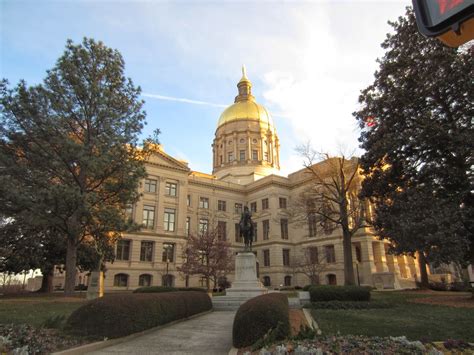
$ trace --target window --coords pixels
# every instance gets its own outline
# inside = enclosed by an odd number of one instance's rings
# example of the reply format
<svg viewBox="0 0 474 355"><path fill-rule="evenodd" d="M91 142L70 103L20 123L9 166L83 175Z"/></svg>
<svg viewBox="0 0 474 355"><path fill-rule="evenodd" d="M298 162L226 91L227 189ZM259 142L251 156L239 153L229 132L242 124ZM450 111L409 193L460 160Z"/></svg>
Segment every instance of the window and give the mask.
<svg viewBox="0 0 474 355"><path fill-rule="evenodd" d="M283 261L283 265L286 266L290 266L290 250L288 249L283 249L282 251Z"/></svg>
<svg viewBox="0 0 474 355"><path fill-rule="evenodd" d="M186 220L186 224L185 228L186 236L189 236L190 234L190 229L191 217L187 217Z"/></svg>
<svg viewBox="0 0 474 355"><path fill-rule="evenodd" d="M362 262L361 248L359 244L358 246L356 243L355 247L355 251L356 257L357 262Z"/></svg>
<svg viewBox="0 0 474 355"><path fill-rule="evenodd" d="M139 276L139 286L147 287L151 286L152 282L152 275L148 274L143 274Z"/></svg>
<svg viewBox="0 0 474 355"><path fill-rule="evenodd" d="M284 286L291 286L292 277L288 275L284 277Z"/></svg>
<svg viewBox="0 0 474 355"><path fill-rule="evenodd" d="M257 204L256 202L252 202L250 205L250 208L251 212L257 212Z"/></svg>
<svg viewBox="0 0 474 355"><path fill-rule="evenodd" d="M143 241L141 242L140 255L140 261L144 261L151 262L153 257L154 242L148 241Z"/></svg>
<svg viewBox="0 0 474 355"><path fill-rule="evenodd" d="M329 263L336 263L335 250L333 245L327 245L329 246L325 246L326 262Z"/></svg>
<svg viewBox="0 0 474 355"><path fill-rule="evenodd" d="M114 286L119 287L127 287L128 285L128 276L127 274L119 273L121 274L116 274L114 277Z"/></svg>
<svg viewBox="0 0 474 355"><path fill-rule="evenodd" d="M314 213L310 213L308 217L308 223L309 237L315 237L317 233L317 219L315 214Z"/></svg>
<svg viewBox="0 0 474 355"><path fill-rule="evenodd" d="M263 240L268 240L269 238L269 233L270 227L269 220L264 220L263 222L262 220L263 228Z"/></svg>
<svg viewBox="0 0 474 355"><path fill-rule="evenodd" d="M169 196L177 196L177 184L175 183L170 182L166 182L165 189L165 194Z"/></svg>
<svg viewBox="0 0 474 355"><path fill-rule="evenodd" d="M162 285L168 287L173 287L174 283L174 276L170 274L166 274L162 276Z"/></svg>
<svg viewBox="0 0 474 355"><path fill-rule="evenodd" d="M266 199L262 199L262 210L268 209L269 207L269 202L268 198L264 198Z"/></svg>
<svg viewBox="0 0 474 355"><path fill-rule="evenodd" d="M209 221L206 219L200 219L199 222L199 233L200 235L204 235L208 230Z"/></svg>
<svg viewBox="0 0 474 355"><path fill-rule="evenodd" d="M258 226L257 222L254 222L253 225L253 242L256 242L257 240L258 230Z"/></svg>
<svg viewBox="0 0 474 355"><path fill-rule="evenodd" d="M133 205L129 204L125 206L125 216L127 220L133 221Z"/></svg>
<svg viewBox="0 0 474 355"><path fill-rule="evenodd" d="M235 213L240 214L242 213L242 210L243 208L241 203L235 203Z"/></svg>
<svg viewBox="0 0 474 355"><path fill-rule="evenodd" d="M117 241L116 258L116 260L123 260L125 261L130 260L130 251L131 241L122 239Z"/></svg>
<svg viewBox="0 0 474 355"><path fill-rule="evenodd" d="M221 240L226 240L226 222L224 221L218 221L218 226L217 224L218 232L218 239Z"/></svg>
<svg viewBox="0 0 474 355"><path fill-rule="evenodd" d="M270 286L271 286L271 278L268 276L264 276L263 279L263 285L267 287Z"/></svg>
<svg viewBox="0 0 474 355"><path fill-rule="evenodd" d="M165 208L164 215L164 230L167 231L173 232L175 229L175 209L173 209Z"/></svg>
<svg viewBox="0 0 474 355"><path fill-rule="evenodd" d="M220 164L223 164L223 157L221 154L219 157L220 158L219 161L220 159Z"/></svg>
<svg viewBox="0 0 474 355"><path fill-rule="evenodd" d="M288 239L288 219L281 219L280 223L281 227L281 238L284 239Z"/></svg>
<svg viewBox="0 0 474 355"><path fill-rule="evenodd" d="M318 264L319 260L318 259L318 251L317 247L309 247L308 249L309 259L310 263L314 264Z"/></svg>
<svg viewBox="0 0 474 355"><path fill-rule="evenodd" d="M240 227L239 223L235 223L235 241L240 243L241 242L242 242L240 235Z"/></svg>
<svg viewBox="0 0 474 355"><path fill-rule="evenodd" d="M157 184L157 180L151 179L145 179L144 190L145 192L150 193L155 193L156 191Z"/></svg>
<svg viewBox="0 0 474 355"><path fill-rule="evenodd" d="M280 197L279 200L279 208L284 209L288 208L287 207L287 199L282 197Z"/></svg>
<svg viewBox="0 0 474 355"><path fill-rule="evenodd" d="M330 285L337 285L337 279L335 274L329 274L326 276L327 282L327 284Z"/></svg>
<svg viewBox="0 0 474 355"><path fill-rule="evenodd" d="M144 205L143 210L143 227L147 228L148 229L153 229L154 225L155 213L155 207L153 206Z"/></svg>
<svg viewBox="0 0 474 355"><path fill-rule="evenodd" d="M201 208L208 209L209 207L209 198L204 197L200 197L199 202L199 208Z"/></svg>
<svg viewBox="0 0 474 355"><path fill-rule="evenodd" d="M174 260L174 249L175 245L171 243L163 243L163 248L162 261L165 262L173 262Z"/></svg>
<svg viewBox="0 0 474 355"><path fill-rule="evenodd" d="M266 267L270 266L270 252L267 248L266 250L263 250L263 252L264 266Z"/></svg>
<svg viewBox="0 0 474 355"><path fill-rule="evenodd" d="M191 195L188 194L187 197L187 202L186 203L188 207L191 206Z"/></svg>
<svg viewBox="0 0 474 355"><path fill-rule="evenodd" d="M245 150L240 150L239 153L239 159L240 161L244 161L245 159Z"/></svg>
<svg viewBox="0 0 474 355"><path fill-rule="evenodd" d="M233 156L233 152L229 152L228 155L228 162L232 162L234 160Z"/></svg>
<svg viewBox="0 0 474 355"><path fill-rule="evenodd" d="M258 151L256 150L252 150L252 160L257 161L258 159Z"/></svg>
<svg viewBox="0 0 474 355"><path fill-rule="evenodd" d="M226 211L226 201L222 200L218 200L218 211Z"/></svg>
<svg viewBox="0 0 474 355"><path fill-rule="evenodd" d="M269 157L268 152L264 152L264 161L268 161L269 159Z"/></svg>

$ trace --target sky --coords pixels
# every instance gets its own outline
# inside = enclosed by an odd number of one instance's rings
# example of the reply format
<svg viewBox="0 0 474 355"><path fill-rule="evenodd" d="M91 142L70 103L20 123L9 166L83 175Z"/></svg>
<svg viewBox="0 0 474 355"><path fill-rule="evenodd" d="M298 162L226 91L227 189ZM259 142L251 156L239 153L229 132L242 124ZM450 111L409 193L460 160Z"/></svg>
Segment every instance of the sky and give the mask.
<svg viewBox="0 0 474 355"><path fill-rule="evenodd" d="M363 154L358 147L359 128L351 114L359 108L358 99L360 91L370 85L378 65L375 59L383 57L384 51L380 45L391 30L387 22L404 14L410 0L390 0L359 1L355 0L305 1L193 1L78 0L46 1L0 0L0 78L7 78L12 86L23 78L29 85L40 83L65 49L67 38L79 43L83 37L90 37L120 51L125 61L125 74L141 87L148 121L142 136L149 136L156 127L161 130L160 140L166 152L176 158L188 161L191 169L207 173L212 171L212 145L218 119L225 107L233 103L241 73L241 67L245 64L256 100L270 111L275 123L281 146L280 158L281 172L284 176L302 168L302 159L295 151L296 147L309 141L316 150L330 153Z"/></svg>

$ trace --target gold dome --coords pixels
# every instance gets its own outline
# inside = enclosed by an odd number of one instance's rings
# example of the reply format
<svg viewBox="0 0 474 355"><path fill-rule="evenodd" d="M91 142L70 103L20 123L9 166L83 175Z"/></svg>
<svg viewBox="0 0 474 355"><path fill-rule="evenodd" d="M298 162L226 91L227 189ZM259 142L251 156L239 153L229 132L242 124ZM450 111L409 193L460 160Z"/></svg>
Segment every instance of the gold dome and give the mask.
<svg viewBox="0 0 474 355"><path fill-rule="evenodd" d="M273 129L274 127L273 121L269 113L265 107L255 102L255 99L251 93L251 83L246 76L245 67L242 67L242 78L237 85L239 92L235 99L235 103L226 108L221 115L218 122L218 127L232 121L243 120L259 121L262 126L268 129Z"/></svg>
<svg viewBox="0 0 474 355"><path fill-rule="evenodd" d="M252 100L246 100L237 102L225 109L221 115L218 122L218 127L226 123L237 120L253 120L258 121L265 125L270 126L267 128L273 128L273 121L269 113L264 106L261 105Z"/></svg>

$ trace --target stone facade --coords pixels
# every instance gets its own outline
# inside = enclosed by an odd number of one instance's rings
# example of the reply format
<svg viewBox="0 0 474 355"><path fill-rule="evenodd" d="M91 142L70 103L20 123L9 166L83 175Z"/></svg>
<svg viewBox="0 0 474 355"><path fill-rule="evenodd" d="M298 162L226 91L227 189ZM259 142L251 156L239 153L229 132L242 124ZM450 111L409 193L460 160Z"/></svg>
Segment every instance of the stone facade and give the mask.
<svg viewBox="0 0 474 355"><path fill-rule="evenodd" d="M134 289L140 286L172 284L178 286L204 286L199 277L192 277L187 281L176 269L182 262L182 256L189 233L198 233L200 223L210 223L225 222L227 239L235 252L244 246L238 237L235 225L239 222L242 206L248 206L252 211L252 218L258 228L253 250L256 254L259 280L270 289L285 286L303 286L309 283L308 277L295 269L295 262L301 259L305 248L316 247L320 256L328 254L327 264L320 276L320 283L343 285L344 281L342 238L342 230L325 231L318 225L309 230L309 224L293 222L291 211L301 192L311 181L303 169L285 177L277 175L279 168L279 140L272 120L266 109L256 103L251 93L251 85L244 72L238 85L239 93L234 104L222 114L217 127L213 144L213 175L192 171L187 164L170 156L159 145L146 164L148 176L140 185L141 200L127 212L138 223L143 223L143 228L138 232L123 235L122 240L117 243L117 260L108 264L105 276L105 291ZM356 279L363 285L375 285L374 279L383 281L384 287L415 287L414 281L419 275L417 264L412 258L403 256L399 257L388 255L386 242L379 241L370 229L363 228L353 237L353 256ZM316 166L322 173L328 167L325 161ZM230 282L234 275L228 275Z"/></svg>

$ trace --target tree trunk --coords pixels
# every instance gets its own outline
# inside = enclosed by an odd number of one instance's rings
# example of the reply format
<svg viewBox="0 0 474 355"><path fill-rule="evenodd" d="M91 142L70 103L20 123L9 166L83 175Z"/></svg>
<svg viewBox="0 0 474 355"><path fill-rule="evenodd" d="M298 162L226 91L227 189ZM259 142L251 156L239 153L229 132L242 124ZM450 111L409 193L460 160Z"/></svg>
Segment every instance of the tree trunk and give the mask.
<svg viewBox="0 0 474 355"><path fill-rule="evenodd" d="M41 270L43 276L42 279L42 283L40 289L36 292L52 293L53 291L53 285L54 271L53 267L45 267L45 268Z"/></svg>
<svg viewBox="0 0 474 355"><path fill-rule="evenodd" d="M344 236L343 237L343 241L344 263L344 271L345 285L351 286L356 284L355 281L353 263L352 253L352 249L351 234L343 232Z"/></svg>
<svg viewBox="0 0 474 355"><path fill-rule="evenodd" d="M427 266L426 259L423 252L420 251L418 254L419 256L420 277L420 287L423 289L428 289L429 287L429 283L427 270Z"/></svg>
<svg viewBox="0 0 474 355"><path fill-rule="evenodd" d="M66 265L66 273L65 286L64 291L65 295L73 295L74 293L76 278L77 254L77 249L76 240L70 237L69 237L67 241Z"/></svg>

